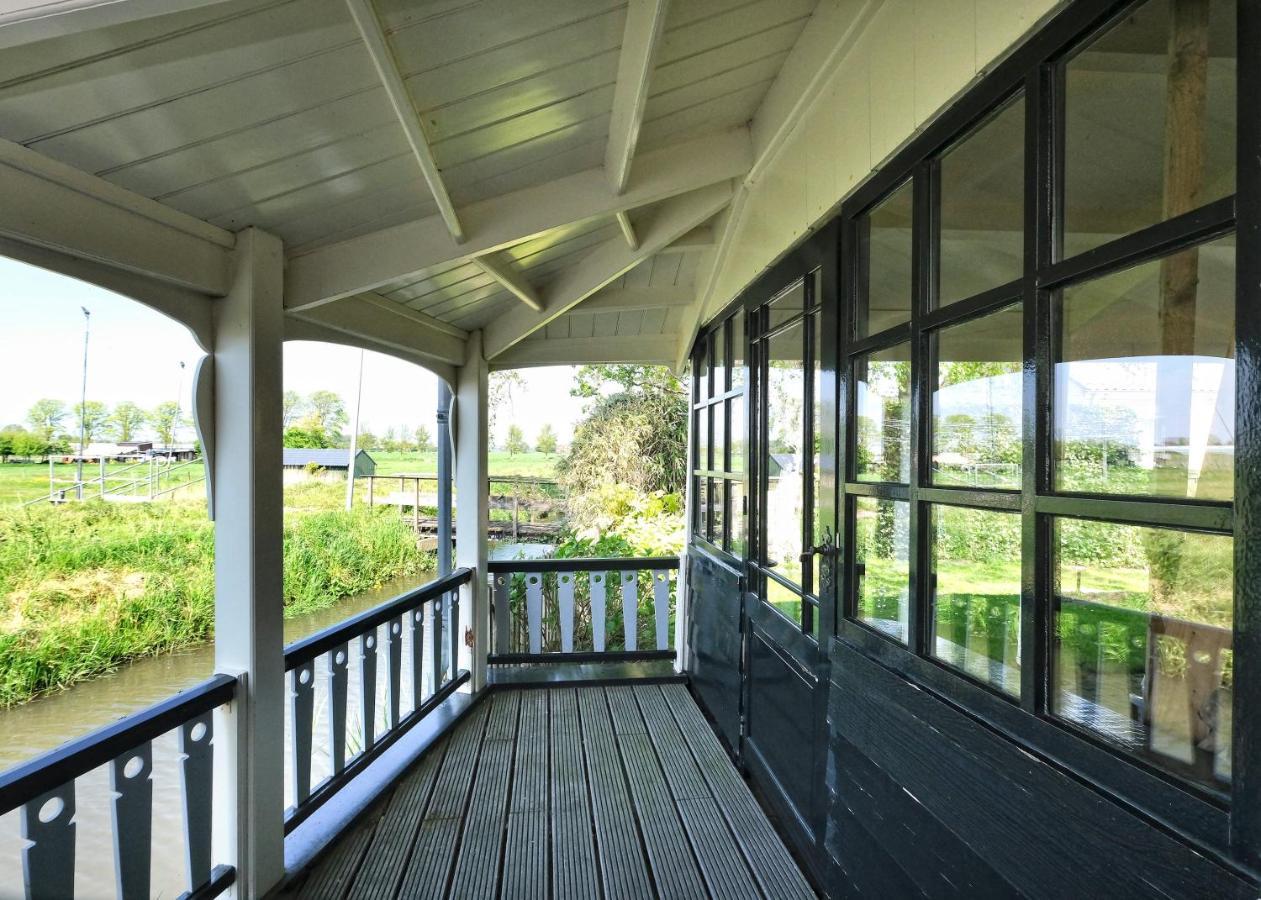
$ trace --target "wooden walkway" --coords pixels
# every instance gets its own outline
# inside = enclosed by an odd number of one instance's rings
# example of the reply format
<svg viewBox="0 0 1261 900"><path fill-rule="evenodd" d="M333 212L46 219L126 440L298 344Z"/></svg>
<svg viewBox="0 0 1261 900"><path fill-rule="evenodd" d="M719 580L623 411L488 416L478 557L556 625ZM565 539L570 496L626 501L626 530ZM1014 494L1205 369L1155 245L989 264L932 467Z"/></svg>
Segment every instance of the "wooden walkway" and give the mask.
<svg viewBox="0 0 1261 900"><path fill-rule="evenodd" d="M372 812L337 841L287 896L341 900L348 898L531 898L631 900L635 898L814 898L814 894L683 685L646 685L497 691L479 705L396 784Z"/></svg>

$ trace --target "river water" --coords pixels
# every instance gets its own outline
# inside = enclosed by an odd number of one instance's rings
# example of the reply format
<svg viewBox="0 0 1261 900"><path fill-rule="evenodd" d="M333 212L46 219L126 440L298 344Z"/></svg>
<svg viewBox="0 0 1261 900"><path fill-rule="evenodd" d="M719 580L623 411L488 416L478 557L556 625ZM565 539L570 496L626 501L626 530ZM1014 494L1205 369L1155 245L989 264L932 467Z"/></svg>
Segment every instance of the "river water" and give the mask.
<svg viewBox="0 0 1261 900"><path fill-rule="evenodd" d="M205 680L214 672L214 649L210 643L177 652L143 659L122 667L114 673L0 712L0 771ZM175 734L168 734L153 741L153 897L175 897L186 889L183 806ZM115 897L111 801L107 767L101 767L76 780L76 858L72 863L76 872L76 896L85 900ZM285 643L300 639L433 579L433 571L387 583L373 592L346 599L331 608L285 621ZM0 898L23 897L19 819L17 811L0 817ZM327 702L322 702L324 668L317 665L316 750L311 778L314 785L328 773L325 735ZM356 731L359 684L358 654L352 652L349 692L348 729ZM378 664L378 714L384 712L385 659ZM407 686L402 692L403 715L414 705ZM404 628L404 661L410 658L410 636ZM407 685L409 669L405 662L403 682Z"/></svg>

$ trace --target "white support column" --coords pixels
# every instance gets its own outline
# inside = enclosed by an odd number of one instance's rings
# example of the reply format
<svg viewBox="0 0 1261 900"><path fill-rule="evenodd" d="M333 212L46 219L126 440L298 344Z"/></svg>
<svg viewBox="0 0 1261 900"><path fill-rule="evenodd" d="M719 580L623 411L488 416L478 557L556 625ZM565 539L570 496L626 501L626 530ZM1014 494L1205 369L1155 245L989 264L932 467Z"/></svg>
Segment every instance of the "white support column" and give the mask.
<svg viewBox="0 0 1261 900"><path fill-rule="evenodd" d="M472 674L473 691L480 690L486 683L490 628L486 562L488 554L487 532L489 523L488 480L488 365L483 355L482 332L476 331L469 334L464 365L457 372L456 397L456 442L455 465L456 493L456 566L474 569L476 577L462 589L460 600L460 668L467 668ZM472 631L473 643L471 649L463 638Z"/></svg>
<svg viewBox="0 0 1261 900"><path fill-rule="evenodd" d="M281 417L283 306L283 246L278 239L253 228L238 234L235 271L229 293L215 304L214 357L214 484L216 611L216 671L243 676L235 702L215 720L215 861L234 865L238 874L232 897L259 898L283 877L284 748L284 677L282 625L282 528Z"/></svg>

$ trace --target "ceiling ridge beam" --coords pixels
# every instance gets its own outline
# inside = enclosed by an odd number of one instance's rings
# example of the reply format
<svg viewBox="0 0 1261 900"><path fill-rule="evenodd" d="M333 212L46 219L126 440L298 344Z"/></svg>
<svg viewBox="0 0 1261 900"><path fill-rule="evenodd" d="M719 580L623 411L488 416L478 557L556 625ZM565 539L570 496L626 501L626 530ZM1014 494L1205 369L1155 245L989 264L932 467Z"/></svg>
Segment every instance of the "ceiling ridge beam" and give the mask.
<svg viewBox="0 0 1261 900"><path fill-rule="evenodd" d="M490 323L484 331L484 354L487 359L492 359L565 313L673 241L713 216L730 202L732 194L731 182L723 181L672 199L661 204L642 232L642 242L637 250L631 251L619 236L606 241L571 267L563 271L543 296L545 310L542 314L518 308Z"/></svg>
<svg viewBox="0 0 1261 900"><path fill-rule="evenodd" d="M613 363L668 364L672 345L677 335L669 334L649 335L537 339L522 341L493 360L492 367L499 369L517 367L577 364L609 364Z"/></svg>
<svg viewBox="0 0 1261 900"><path fill-rule="evenodd" d="M462 207L461 214L470 231L466 245L455 245L439 215L416 220L289 257L284 300L288 309L304 309L370 290L441 264L462 262L510 246L565 225L612 216L618 211L644 206L744 175L752 163L752 146L748 128L743 127L682 142L637 157L635 178L623 195L612 194L602 166Z"/></svg>
<svg viewBox="0 0 1261 900"><path fill-rule="evenodd" d="M522 273L515 271L508 266L489 255L475 257L473 262L489 276L524 303L528 307L536 312L542 312L544 307L535 290Z"/></svg>
<svg viewBox="0 0 1261 900"><path fill-rule="evenodd" d="M229 289L236 235L15 143L0 139L0 236L149 278L208 296L223 296Z"/></svg>
<svg viewBox="0 0 1261 900"><path fill-rule="evenodd" d="M462 364L467 335L463 338L454 336L429 324L399 313L389 301L375 301L371 298L361 296L300 313L288 312L287 316L318 325L345 334L371 341L382 346L437 360L450 365Z"/></svg>
<svg viewBox="0 0 1261 900"><path fill-rule="evenodd" d="M346 0L350 13L359 31L393 109L453 240L460 244L465 238L464 230L436 163L428 139L423 130L419 114L403 79L400 68L371 0Z"/></svg>
<svg viewBox="0 0 1261 900"><path fill-rule="evenodd" d="M668 0L629 0L614 91L609 136L605 157L605 169L612 191L620 196L626 189L647 102L655 57L664 29ZM637 249L639 240L626 211L622 210L615 215L631 250Z"/></svg>

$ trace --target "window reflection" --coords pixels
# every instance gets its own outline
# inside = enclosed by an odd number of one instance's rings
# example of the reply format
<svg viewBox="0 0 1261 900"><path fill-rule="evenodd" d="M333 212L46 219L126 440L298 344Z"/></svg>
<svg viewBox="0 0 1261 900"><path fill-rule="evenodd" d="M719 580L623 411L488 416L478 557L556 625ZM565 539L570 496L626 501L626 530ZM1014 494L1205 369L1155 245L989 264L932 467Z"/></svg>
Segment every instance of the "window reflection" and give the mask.
<svg viewBox="0 0 1261 900"><path fill-rule="evenodd" d="M1161 762L1207 783L1229 781L1233 658L1232 652L1233 542L1229 537L1119 524L1061 519L1056 522L1055 712L1131 750L1159 757Z"/></svg>
<svg viewBox="0 0 1261 900"><path fill-rule="evenodd" d="M1066 68L1065 174L1065 255L1072 255L1235 192L1236 128L1236 3L1232 0L1151 0L1118 23L1070 60Z"/></svg>
<svg viewBox="0 0 1261 900"><path fill-rule="evenodd" d="M1060 490L1222 500L1233 497L1235 372L1234 363L1234 240L1232 236L1063 291L1058 326L1061 352L1055 367L1055 435L1056 485Z"/></svg>
<svg viewBox="0 0 1261 900"><path fill-rule="evenodd" d="M739 480L727 480L729 495L727 510L729 532L727 550L735 556L743 556L746 547L745 532L744 483Z"/></svg>
<svg viewBox="0 0 1261 900"><path fill-rule="evenodd" d="M728 320L728 327L731 332L730 380L732 389L737 390L743 388L745 383L745 349L744 314L738 312Z"/></svg>
<svg viewBox="0 0 1261 900"><path fill-rule="evenodd" d="M728 471L736 473L743 472L745 465L745 447L744 438L745 430L744 401L743 397L736 396L727 401L729 412L729 432L728 436L729 454L729 467Z"/></svg>
<svg viewBox="0 0 1261 900"><path fill-rule="evenodd" d="M905 483L909 481L910 457L910 345L904 344L860 357L856 363L856 410L857 430L856 477L861 481Z"/></svg>
<svg viewBox="0 0 1261 900"><path fill-rule="evenodd" d="M866 245L862 251L865 263L865 281L855 313L855 333L859 338L874 334L910 320L912 299L912 232L913 188L909 181L859 220L861 240Z"/></svg>
<svg viewBox="0 0 1261 900"><path fill-rule="evenodd" d="M933 655L946 663L1006 693L1018 696L1020 691L1019 649L1021 562L1021 518L1016 514L947 506L932 507L932 593L934 626Z"/></svg>
<svg viewBox="0 0 1261 900"><path fill-rule="evenodd" d="M1024 236L1024 98L1011 103L942 157L940 165L940 201L939 306L969 297L1019 278L1023 270Z"/></svg>
<svg viewBox="0 0 1261 900"><path fill-rule="evenodd" d="M909 609L909 584L910 508L908 503L860 496L855 502L856 616L899 642L906 643Z"/></svg>
<svg viewBox="0 0 1261 900"><path fill-rule="evenodd" d="M764 456L766 484L766 530L765 563L776 568L777 574L797 585L802 585L801 561L805 479L804 451L804 420L805 376L803 355L804 345L804 322L799 321L769 339L766 393L766 452Z"/></svg>
<svg viewBox="0 0 1261 900"><path fill-rule="evenodd" d="M990 488L1019 489L1021 484L1022 434L1022 306L1018 305L939 331L935 337L937 365L935 386L932 397L932 470L935 483Z"/></svg>

